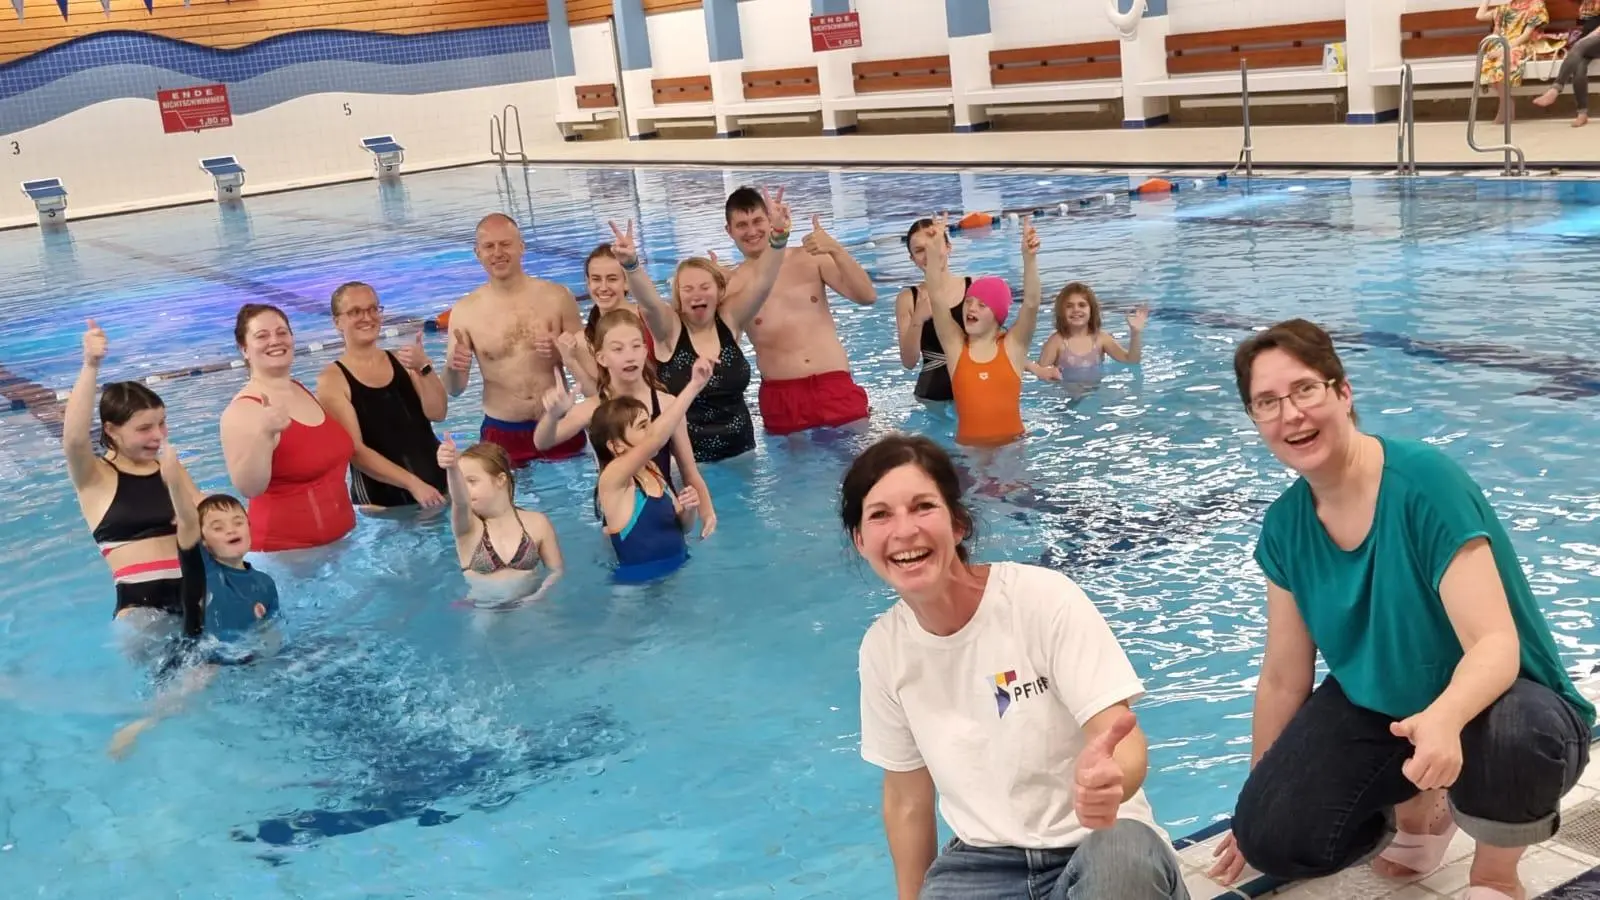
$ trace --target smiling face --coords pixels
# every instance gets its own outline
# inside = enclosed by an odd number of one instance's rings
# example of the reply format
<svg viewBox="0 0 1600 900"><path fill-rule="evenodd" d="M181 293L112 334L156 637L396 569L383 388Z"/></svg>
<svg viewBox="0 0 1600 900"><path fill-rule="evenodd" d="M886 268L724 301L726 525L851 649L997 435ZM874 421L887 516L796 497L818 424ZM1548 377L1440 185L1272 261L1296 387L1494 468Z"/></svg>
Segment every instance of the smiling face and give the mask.
<svg viewBox="0 0 1600 900"><path fill-rule="evenodd" d="M609 312L624 305L627 300L627 284L626 277L621 265L615 258L607 256L595 256L588 262L586 281L589 295L602 314Z"/></svg>
<svg viewBox="0 0 1600 900"><path fill-rule="evenodd" d="M347 345L366 346L376 343L380 335L382 325L381 316L382 310L375 292L368 286L346 289L339 297L335 317L335 326L344 338Z"/></svg>
<svg viewBox="0 0 1600 900"><path fill-rule="evenodd" d="M744 255L751 256L760 254L768 244L771 226L767 211L763 206L752 209L740 209L730 210L727 215L726 230Z"/></svg>
<svg viewBox="0 0 1600 900"><path fill-rule="evenodd" d="M992 335L998 331L998 323L992 310L976 297L968 296L963 302L963 326L968 337L984 338Z"/></svg>
<svg viewBox="0 0 1600 900"><path fill-rule="evenodd" d="M477 230L474 254L491 279L505 279L521 273L524 243L516 225L504 216L493 216L484 220Z"/></svg>
<svg viewBox="0 0 1600 900"><path fill-rule="evenodd" d="M1071 294L1065 300L1062 308L1064 321L1072 331L1082 331L1088 328L1091 311L1088 299L1083 294Z"/></svg>
<svg viewBox="0 0 1600 900"><path fill-rule="evenodd" d="M252 372L267 375L279 375L287 373L292 365L294 357L294 347L293 334L286 319L276 312L268 311L256 314L245 322L243 350L244 357Z"/></svg>
<svg viewBox="0 0 1600 900"><path fill-rule="evenodd" d="M960 560L957 547L967 534L958 524L934 479L916 463L905 463L886 472L866 493L862 505L862 519L853 536L856 549L882 579L903 596L936 594L951 576Z"/></svg>
<svg viewBox="0 0 1600 900"><path fill-rule="evenodd" d="M1353 396L1346 382L1329 377L1282 348L1274 347L1256 354L1250 367L1248 408L1259 432L1276 458L1301 474L1312 474L1341 464L1357 432L1353 416Z"/></svg>
<svg viewBox="0 0 1600 900"><path fill-rule="evenodd" d="M235 565L243 559L250 549L251 537L248 515L242 507L235 505L204 510L201 525L203 543L213 557L224 564Z"/></svg>
<svg viewBox="0 0 1600 900"><path fill-rule="evenodd" d="M705 267L687 262L679 267L675 280L675 290L678 311L688 322L698 328L710 324L718 309L722 290L715 275Z"/></svg>
<svg viewBox="0 0 1600 900"><path fill-rule="evenodd" d="M165 408L157 407L132 413L126 422L119 425L106 422L102 422L102 429L106 437L119 456L133 462L149 462L157 460L168 435Z"/></svg>

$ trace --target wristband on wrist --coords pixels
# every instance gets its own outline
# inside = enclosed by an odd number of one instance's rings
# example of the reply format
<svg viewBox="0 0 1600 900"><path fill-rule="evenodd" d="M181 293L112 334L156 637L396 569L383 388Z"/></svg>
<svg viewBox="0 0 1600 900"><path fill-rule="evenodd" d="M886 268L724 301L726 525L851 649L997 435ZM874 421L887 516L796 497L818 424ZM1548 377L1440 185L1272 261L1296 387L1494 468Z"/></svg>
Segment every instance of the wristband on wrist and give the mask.
<svg viewBox="0 0 1600 900"><path fill-rule="evenodd" d="M780 249L786 246L791 232L787 230L783 231L772 230L769 234L769 246L775 249Z"/></svg>
<svg viewBox="0 0 1600 900"><path fill-rule="evenodd" d="M631 265L619 262L625 272L632 272L637 270L641 263L641 259L639 256L635 256Z"/></svg>

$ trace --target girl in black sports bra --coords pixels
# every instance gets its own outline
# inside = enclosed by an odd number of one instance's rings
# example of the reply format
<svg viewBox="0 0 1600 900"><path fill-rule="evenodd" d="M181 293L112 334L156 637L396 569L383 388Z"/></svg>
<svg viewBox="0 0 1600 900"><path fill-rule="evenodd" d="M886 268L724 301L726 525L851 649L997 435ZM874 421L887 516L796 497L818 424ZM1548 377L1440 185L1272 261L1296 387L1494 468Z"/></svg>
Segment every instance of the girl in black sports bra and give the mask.
<svg viewBox="0 0 1600 900"><path fill-rule="evenodd" d="M953 398L949 371L931 316L938 313L939 301L953 299L927 297L926 302L933 305L929 317L921 318L920 329L915 326L921 313L925 287L910 286L902 290L896 302L896 326L901 361L904 368L910 369L921 363L914 394L919 400L930 402L950 402ZM935 235L933 219L923 218L914 223L908 231L906 241L910 257L919 269L926 269L926 243ZM963 294L955 298L946 308L948 314L958 322L962 321L962 301L973 278L967 277L957 283L963 284Z"/></svg>
<svg viewBox="0 0 1600 900"><path fill-rule="evenodd" d="M164 405L159 396L139 382L116 382L105 385L99 403L103 456L97 454L91 440L93 407L100 367L108 349L105 333L90 319L83 340L83 366L67 402L62 424L62 441L69 474L91 533L112 573L116 594L115 616L141 629L174 616L183 617L185 632L197 636L203 625L204 577L186 578L185 568L194 561L180 559L176 538L175 511L158 459L167 435ZM174 463L175 476L184 480L183 493L198 503L199 491L181 464Z"/></svg>

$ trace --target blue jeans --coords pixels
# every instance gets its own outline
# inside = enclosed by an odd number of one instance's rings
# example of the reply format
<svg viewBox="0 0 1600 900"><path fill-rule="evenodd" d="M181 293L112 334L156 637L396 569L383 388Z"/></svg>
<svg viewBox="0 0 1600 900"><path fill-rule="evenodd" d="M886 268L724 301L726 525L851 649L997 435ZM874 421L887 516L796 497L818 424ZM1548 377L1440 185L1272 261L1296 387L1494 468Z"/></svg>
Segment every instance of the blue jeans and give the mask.
<svg viewBox="0 0 1600 900"><path fill-rule="evenodd" d="M1154 830L1139 822L1119 820L1113 828L1095 831L1077 848L1030 850L1007 847L975 847L953 838L928 869L919 900L1190 900L1175 852Z"/></svg>
<svg viewBox="0 0 1600 900"><path fill-rule="evenodd" d="M1390 732L1391 717L1352 704L1334 678L1326 677L1253 769L1242 789L1233 822L1233 834L1246 861L1266 875L1295 880L1327 876L1377 856L1395 834L1393 807L1419 794L1401 770L1414 748ZM1448 793L1452 811L1462 831L1477 840L1496 847L1526 847L1551 838L1559 828L1559 800L1575 785L1589 759L1589 728L1577 711L1551 689L1530 680L1521 679L1462 730L1463 769Z"/></svg>

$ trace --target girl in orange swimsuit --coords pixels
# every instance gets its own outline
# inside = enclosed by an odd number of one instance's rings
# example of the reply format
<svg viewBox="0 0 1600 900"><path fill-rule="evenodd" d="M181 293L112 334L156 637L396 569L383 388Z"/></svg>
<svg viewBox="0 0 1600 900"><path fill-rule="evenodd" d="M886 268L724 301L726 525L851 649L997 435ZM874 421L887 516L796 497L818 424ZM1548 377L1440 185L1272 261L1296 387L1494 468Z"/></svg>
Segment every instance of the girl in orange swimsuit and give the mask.
<svg viewBox="0 0 1600 900"><path fill-rule="evenodd" d="M460 565L472 588L472 600L478 605L502 606L512 602L521 605L538 601L550 591L563 574L564 562L553 526L544 514L516 507L514 500L515 481L510 459L504 449L494 443L479 443L459 451L449 434L438 450L437 463L446 472L452 506L451 521ZM539 569L542 562L545 571L541 580Z"/></svg>
<svg viewBox="0 0 1600 900"><path fill-rule="evenodd" d="M1039 241L1030 218L1023 223L1021 246L1023 261L1023 301L1013 328L1003 329L1011 308L1012 293L1005 280L991 275L975 280L966 291L961 324L942 314L932 317L949 369L957 423L956 442L969 445L994 446L1008 444L1022 437L1024 429L1020 411L1021 377L1038 319L1041 291L1037 260ZM928 291L940 297L950 276L947 265L946 218L942 215L934 224L935 233L927 243Z"/></svg>
<svg viewBox="0 0 1600 900"><path fill-rule="evenodd" d="M355 513L344 479L355 449L350 435L290 373L294 354L293 335L283 311L266 304L245 304L236 317L235 337L251 372L249 380L224 411L221 420L221 442L229 476L237 492L246 498L254 551L265 552L314 548L339 540L355 527Z"/></svg>

